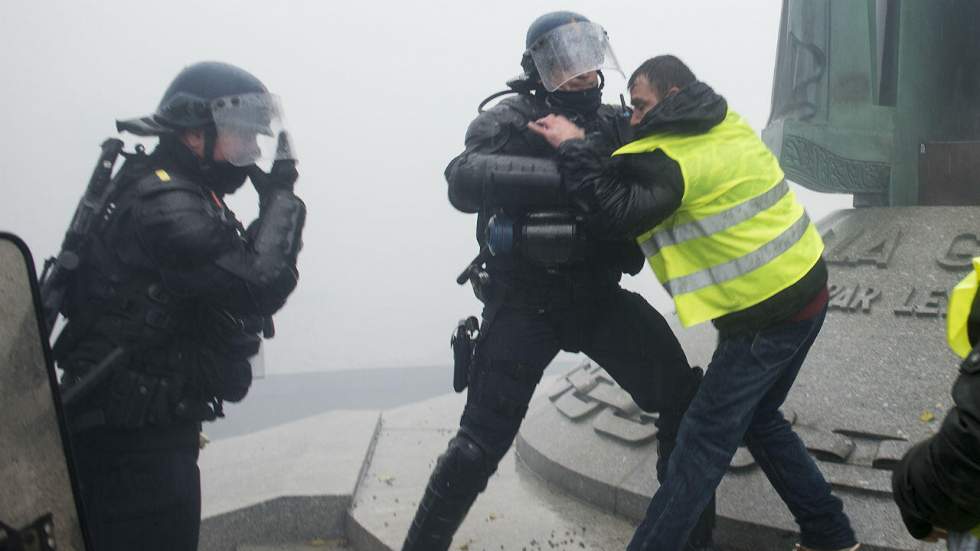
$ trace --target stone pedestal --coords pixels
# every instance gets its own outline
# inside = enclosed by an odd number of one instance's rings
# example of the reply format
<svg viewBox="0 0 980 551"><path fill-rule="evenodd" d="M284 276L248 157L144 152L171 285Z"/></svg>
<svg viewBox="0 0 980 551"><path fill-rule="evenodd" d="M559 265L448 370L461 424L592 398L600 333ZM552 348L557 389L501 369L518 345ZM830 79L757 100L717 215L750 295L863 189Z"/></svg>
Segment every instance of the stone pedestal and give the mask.
<svg viewBox="0 0 980 551"><path fill-rule="evenodd" d="M947 293L970 268L970 259L980 254L980 207L907 207L858 209L834 213L820 224L830 271L830 300L828 318L783 409L845 506L860 539L868 549L906 550L931 548L907 536L891 497L890 469L911 444L934 433L951 403L949 392L959 362L944 343ZM655 412L641 412L600 366L585 365L558 380L548 394L549 406L534 410L524 424L516 448L522 460L544 478L580 498L625 518L639 520L656 488ZM740 449L718 491L718 540L745 549L779 549L792 544L798 527L746 449ZM716 343L716 334L708 323L685 331L673 324L692 362L705 365Z"/></svg>

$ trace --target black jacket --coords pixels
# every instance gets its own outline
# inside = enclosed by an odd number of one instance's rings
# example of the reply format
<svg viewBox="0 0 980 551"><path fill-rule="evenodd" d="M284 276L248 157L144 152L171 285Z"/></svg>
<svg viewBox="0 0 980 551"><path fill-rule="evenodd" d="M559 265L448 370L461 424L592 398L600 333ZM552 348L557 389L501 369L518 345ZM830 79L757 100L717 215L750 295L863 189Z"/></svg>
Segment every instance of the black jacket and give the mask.
<svg viewBox="0 0 980 551"><path fill-rule="evenodd" d="M132 428L148 423L168 423L181 396L192 396L198 405L213 399L237 401L244 396L251 378L247 359L258 351L262 319L280 309L298 282L296 264L306 207L289 189L270 190L260 198L259 216L246 232L224 203L222 196L206 185L197 167L172 149L183 146L165 139L151 156L126 161L112 212L90 241L87 254L70 287L63 313L69 321L54 347L55 357L66 373L66 385L78 380L117 346L128 352L107 382L76 408L115 410L127 399L125 419L105 422ZM125 395L136 390L147 399Z"/></svg>
<svg viewBox="0 0 980 551"><path fill-rule="evenodd" d="M611 158L603 151L582 140L568 140L559 147L559 163L570 191L578 201L589 205L594 214L590 219L590 231L605 238L625 237L634 238L659 224L681 206L685 185L679 164L660 150ZM695 82L668 97L649 112L635 129L634 138L639 139L654 133L700 134L706 132L724 120L728 112L727 101L702 82ZM756 331L789 318L805 307L826 285L827 273L823 259L797 283L758 305L713 321L721 333L730 334Z"/></svg>
<svg viewBox="0 0 980 551"><path fill-rule="evenodd" d="M461 182L458 169L472 154L496 154L555 159L556 153L543 138L528 130L526 123L558 111L534 95L521 94L503 100L474 119L466 130L465 151L451 161L445 172L450 203L459 210L468 213L478 213L476 236L478 242L483 248L485 227L496 209L483 203L482 198ZM642 267L644 259L635 242L622 236L595 242L586 264L580 267L563 270L563 275L608 283L618 281L621 273L636 274ZM589 145L606 156L629 140L629 127L621 109L603 104L594 116L588 117L577 116L576 122L585 128ZM502 278L517 284L546 285L555 275L515 255L494 257L487 261L487 270L496 278Z"/></svg>
<svg viewBox="0 0 980 551"><path fill-rule="evenodd" d="M894 470L892 480L894 496L908 530L917 539L928 535L934 527L955 531L968 531L980 525L980 349L975 349L961 365L961 373L951 390L955 406L947 414L937 435L915 445L902 459Z"/></svg>

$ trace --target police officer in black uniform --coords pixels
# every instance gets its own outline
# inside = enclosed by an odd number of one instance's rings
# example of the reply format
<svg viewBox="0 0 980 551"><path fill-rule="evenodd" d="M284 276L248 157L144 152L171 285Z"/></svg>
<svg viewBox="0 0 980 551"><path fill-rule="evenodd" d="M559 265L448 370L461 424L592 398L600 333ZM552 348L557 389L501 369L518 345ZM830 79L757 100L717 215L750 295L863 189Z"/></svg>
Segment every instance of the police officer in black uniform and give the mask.
<svg viewBox="0 0 980 551"><path fill-rule="evenodd" d="M619 287L621 273L637 274L645 258L634 242L598 242L581 233L582 219L589 214L565 196L553 149L528 129L528 123L550 113L560 113L578 122L594 145L609 153L629 141L628 111L600 103L604 70L620 70L602 28L577 13L555 12L541 16L529 27L522 64L525 77L508 83L515 94L480 114L470 125L465 136L465 151L451 162L446 171L450 202L460 211L478 214L476 235L482 252L466 272L485 308L468 375L467 401L458 431L436 464L403 546L403 551L435 551L448 549L456 529L513 442L544 369L560 350L585 353L607 370L643 410L658 412L658 477L664 472L682 414L696 391L701 371L690 367L680 345L662 316L640 296ZM713 502L691 537L689 549L710 549L714 510Z"/></svg>
<svg viewBox="0 0 980 551"><path fill-rule="evenodd" d="M67 411L89 530L97 550L196 550L200 520L200 489L197 463L201 423L222 416L222 401L243 399L252 379L248 359L258 351L261 331L271 332L271 315L281 308L297 283L296 264L306 207L293 191L297 174L277 100L256 77L233 65L206 61L186 67L170 85L153 116L118 122L119 130L160 139L152 154L128 153L102 221L89 238L85 257L72 280L62 312L68 321L53 349L63 374L63 395L78 392ZM259 194L259 217L245 230L223 201L249 178ZM254 164L263 160L276 160L267 174Z"/></svg>

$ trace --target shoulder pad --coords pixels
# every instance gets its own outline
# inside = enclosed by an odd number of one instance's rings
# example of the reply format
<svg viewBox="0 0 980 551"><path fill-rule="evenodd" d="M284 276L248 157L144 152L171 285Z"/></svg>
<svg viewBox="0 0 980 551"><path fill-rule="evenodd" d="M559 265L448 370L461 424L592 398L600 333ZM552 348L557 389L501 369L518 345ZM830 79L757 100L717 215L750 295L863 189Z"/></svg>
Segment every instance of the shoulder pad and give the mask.
<svg viewBox="0 0 980 551"><path fill-rule="evenodd" d="M190 192L202 195L204 191L202 187L181 177L178 175L163 169L150 169L147 174L140 179L137 185L137 192L139 196L143 197L171 191L178 191Z"/></svg>
<svg viewBox="0 0 980 551"><path fill-rule="evenodd" d="M502 100L489 111L498 110L506 112L511 112L511 117L515 114L519 115L525 123L530 120L535 120L545 115L546 109L543 103L532 96L525 94L519 94L514 96L510 96Z"/></svg>
<svg viewBox="0 0 980 551"><path fill-rule="evenodd" d="M526 126L529 121L538 119L538 115L543 116L540 104L532 97L524 95L506 97L497 104L481 113L468 127L465 141L467 149L479 148L485 152L495 152L506 146L512 136L521 135L527 132Z"/></svg>

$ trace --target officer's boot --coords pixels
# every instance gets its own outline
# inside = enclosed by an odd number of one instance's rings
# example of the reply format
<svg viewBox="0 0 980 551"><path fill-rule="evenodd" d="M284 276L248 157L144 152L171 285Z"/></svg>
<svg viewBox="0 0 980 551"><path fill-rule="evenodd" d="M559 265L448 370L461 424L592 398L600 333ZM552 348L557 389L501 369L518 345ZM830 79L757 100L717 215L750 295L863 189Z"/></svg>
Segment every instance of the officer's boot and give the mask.
<svg viewBox="0 0 980 551"><path fill-rule="evenodd" d="M486 488L487 481L495 469L497 462L490 462L482 449L464 434L460 433L450 441L448 449L438 460L403 545L402 551L445 551L450 547L453 536L480 492Z"/></svg>

